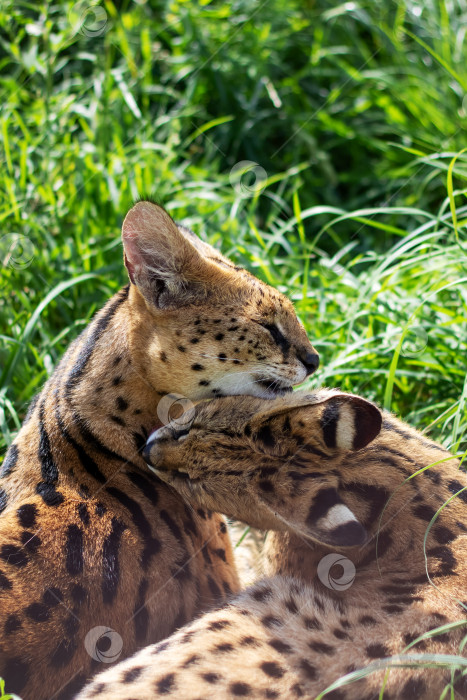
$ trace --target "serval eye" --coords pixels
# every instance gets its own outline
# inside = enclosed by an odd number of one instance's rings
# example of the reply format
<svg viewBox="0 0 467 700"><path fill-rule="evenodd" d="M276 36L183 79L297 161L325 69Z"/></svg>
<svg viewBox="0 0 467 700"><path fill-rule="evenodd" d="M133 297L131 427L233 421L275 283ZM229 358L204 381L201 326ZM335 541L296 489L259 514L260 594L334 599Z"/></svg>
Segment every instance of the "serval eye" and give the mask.
<svg viewBox="0 0 467 700"><path fill-rule="evenodd" d="M189 433L190 428L183 428L178 430L176 429L172 431L172 436L174 440L181 441L187 437Z"/></svg>
<svg viewBox="0 0 467 700"><path fill-rule="evenodd" d="M289 341L286 338L276 325L274 324L264 322L260 322L260 325L269 331L275 343L285 351L289 349L290 345Z"/></svg>

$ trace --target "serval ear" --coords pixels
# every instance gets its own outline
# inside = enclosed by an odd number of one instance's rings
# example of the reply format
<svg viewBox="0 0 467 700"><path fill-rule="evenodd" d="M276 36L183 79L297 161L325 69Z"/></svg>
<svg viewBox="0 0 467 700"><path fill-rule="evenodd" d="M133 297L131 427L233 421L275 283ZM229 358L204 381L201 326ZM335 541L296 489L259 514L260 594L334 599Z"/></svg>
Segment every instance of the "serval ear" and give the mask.
<svg viewBox="0 0 467 700"><path fill-rule="evenodd" d="M131 282L136 285L147 302L159 308L175 308L193 303L207 295L210 284L218 284L226 273L202 253L211 248L206 244L194 245L162 207L147 201L140 201L132 207L125 217L122 228L122 238L124 250L124 260ZM190 234L194 241L195 236Z"/></svg>
<svg viewBox="0 0 467 700"><path fill-rule="evenodd" d="M310 452L319 455L315 448L321 447L327 454L347 450L358 450L370 443L380 432L382 424L382 414L378 407L361 397L333 390L320 389L313 393L296 392L279 399L265 402L265 408L252 419L248 428L254 442L261 451L280 451L281 443L289 448L288 439L296 442L297 449L302 449L304 453Z"/></svg>
<svg viewBox="0 0 467 700"><path fill-rule="evenodd" d="M327 447L348 450L357 450L361 449L370 443L379 435L382 425L382 415L380 409L372 403L358 396L342 393L338 393L326 401L320 419L324 442Z"/></svg>

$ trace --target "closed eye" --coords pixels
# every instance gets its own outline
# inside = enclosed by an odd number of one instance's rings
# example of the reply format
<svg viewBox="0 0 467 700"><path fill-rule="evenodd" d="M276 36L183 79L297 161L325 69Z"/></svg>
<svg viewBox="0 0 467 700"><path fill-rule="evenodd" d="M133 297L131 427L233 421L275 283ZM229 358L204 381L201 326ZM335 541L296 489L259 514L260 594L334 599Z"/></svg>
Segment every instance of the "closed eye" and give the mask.
<svg viewBox="0 0 467 700"><path fill-rule="evenodd" d="M174 440L181 441L187 437L190 431L190 428L183 428L179 430L172 430L172 436Z"/></svg>
<svg viewBox="0 0 467 700"><path fill-rule="evenodd" d="M290 347L290 343L287 339L275 324L260 322L258 323L267 330L268 330L276 344L281 348L284 353L288 351Z"/></svg>

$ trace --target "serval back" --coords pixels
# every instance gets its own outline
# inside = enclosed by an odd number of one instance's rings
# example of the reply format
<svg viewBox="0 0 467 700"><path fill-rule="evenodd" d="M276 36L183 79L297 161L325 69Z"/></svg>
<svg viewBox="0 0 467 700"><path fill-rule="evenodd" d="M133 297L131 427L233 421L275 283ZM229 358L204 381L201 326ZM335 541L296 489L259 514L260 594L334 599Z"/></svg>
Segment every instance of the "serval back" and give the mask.
<svg viewBox="0 0 467 700"><path fill-rule="evenodd" d="M467 697L461 666L451 674L445 656L461 654L466 621L467 478L455 458L438 444L361 398L326 389L310 394L299 393L267 403L259 399L226 398L199 405L189 434L180 435L165 426L151 436L145 453L157 474L197 507L217 509L256 527L268 528L266 572L268 576L218 609L196 620L160 644L151 646L96 679L79 699L116 700L133 697L143 700L156 697L190 700L197 698L322 698L337 700L436 700L451 683L455 689L445 697ZM421 654L438 655L436 668L423 668ZM356 681L360 669L367 669L368 675Z"/></svg>
<svg viewBox="0 0 467 700"><path fill-rule="evenodd" d="M193 508L149 471L140 453L153 426L170 420L170 392L193 400L238 392L267 397L288 391L317 367L317 357L288 299L234 265L183 227L177 227L163 209L149 202L140 202L129 211L122 228L125 262L131 282L115 295L71 346L36 400L2 464L0 475L0 671L10 692L20 693L24 700L66 700L104 663L127 656L144 645L161 639L239 587L224 519L204 508Z"/></svg>

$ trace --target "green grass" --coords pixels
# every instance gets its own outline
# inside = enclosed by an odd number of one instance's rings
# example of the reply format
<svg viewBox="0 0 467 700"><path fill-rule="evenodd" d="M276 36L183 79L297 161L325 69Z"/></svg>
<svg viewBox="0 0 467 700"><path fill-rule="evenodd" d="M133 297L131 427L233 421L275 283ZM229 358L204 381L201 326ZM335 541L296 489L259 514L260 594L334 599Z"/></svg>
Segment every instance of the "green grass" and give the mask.
<svg viewBox="0 0 467 700"><path fill-rule="evenodd" d="M17 695L15 695L9 694L5 692L5 684L4 680L0 677L0 700L20 700Z"/></svg>
<svg viewBox="0 0 467 700"><path fill-rule="evenodd" d="M467 122L467 60L465 48L466 1L390 2L363 0L340 5L322 0L285 0L212 2L102 1L94 22L87 3L0 0L0 261L0 404L1 452L11 442L33 394L43 385L66 347L108 297L125 282L118 230L126 210L141 193L156 195L174 216L265 280L289 294L322 358L322 368L309 384L339 386L377 400L455 451L467 450L467 201L467 155L463 152ZM236 173L235 165L248 159L263 168L261 187L251 191L252 175Z"/></svg>

